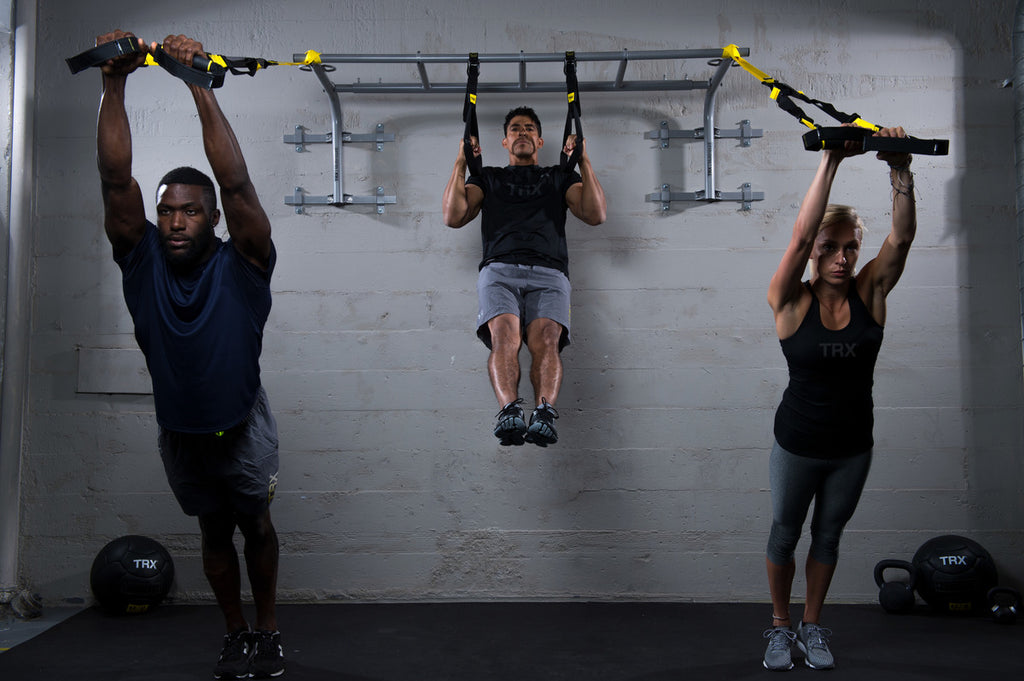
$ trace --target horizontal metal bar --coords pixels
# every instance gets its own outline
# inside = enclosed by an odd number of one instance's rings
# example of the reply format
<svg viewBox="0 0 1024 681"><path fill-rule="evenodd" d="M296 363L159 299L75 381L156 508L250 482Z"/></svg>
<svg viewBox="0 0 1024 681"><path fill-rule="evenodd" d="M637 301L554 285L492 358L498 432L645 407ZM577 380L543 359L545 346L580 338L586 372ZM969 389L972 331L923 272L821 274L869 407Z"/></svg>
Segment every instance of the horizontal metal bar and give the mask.
<svg viewBox="0 0 1024 681"><path fill-rule="evenodd" d="M624 81L620 87L613 82L593 81L580 83L580 92L662 91L674 91L707 90L709 85L708 81L695 81L687 79L667 80ZM361 94L380 93L388 94L427 93L450 93L465 94L466 83L433 83L428 90L418 83L333 83L334 91L340 93L357 93ZM500 83L478 83L478 93L560 92L565 94L565 81L553 82L526 83L525 87L517 83L508 82Z"/></svg>
<svg viewBox="0 0 1024 681"><path fill-rule="evenodd" d="M578 62L619 61L627 57L630 61L643 60L710 59L723 58L723 48L706 48L704 49L579 52L574 53ZM320 63L383 64L406 63L438 63L459 64L466 63L469 54L438 54L434 55L414 54L320 54ZM560 62L565 61L564 51L553 53L511 53L479 54L479 63ZM294 53L292 61L303 62L307 53ZM749 48L739 48L740 56L749 56Z"/></svg>

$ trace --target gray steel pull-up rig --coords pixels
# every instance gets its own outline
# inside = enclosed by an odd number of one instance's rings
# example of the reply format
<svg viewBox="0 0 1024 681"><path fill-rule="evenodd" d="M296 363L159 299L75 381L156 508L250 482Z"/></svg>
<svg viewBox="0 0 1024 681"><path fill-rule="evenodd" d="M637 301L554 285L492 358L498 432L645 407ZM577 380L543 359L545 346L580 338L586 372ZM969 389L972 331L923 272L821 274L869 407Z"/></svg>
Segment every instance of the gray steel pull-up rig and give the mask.
<svg viewBox="0 0 1024 681"><path fill-rule="evenodd" d="M763 200L763 192L750 192L750 184L745 182L741 192L723 192L717 189L715 178L715 138L739 138L742 146L749 146L751 138L762 137L762 130L750 128L749 121L743 121L734 130L720 130L715 127L715 98L720 84L732 63L720 49L575 52L575 62L618 62L614 79L603 81L579 80L579 92L639 92L705 90L703 127L687 130L670 130L664 120L658 130L644 132L644 138L659 140L661 149L668 148L670 139L703 140L704 162L704 190L692 192L672 192L669 185L663 184L660 191L646 196L646 201L660 203L663 210L668 210L672 201L742 201L744 209L749 209L751 200ZM311 196L296 186L294 195L285 197L285 204L296 206L297 213L306 205L336 205L364 204L377 205L377 213L383 213L385 204L396 204L397 196L385 195L381 185L373 195L357 196L343 193L343 147L345 143L373 142L379 152L385 142L395 142L394 134L383 130L379 123L374 133L356 134L342 131L342 111L340 94L398 94L439 93L464 94L465 82L432 82L427 72L427 65L467 64L467 54L415 54L321 54L318 61L306 67L316 76L328 97L331 114L331 131L325 134L310 134L301 126L295 126L295 133L283 138L300 152L310 143L331 143L333 151L333 192L324 196ZM479 64L498 63L518 65L518 79L502 82L479 81L477 91L485 93L544 93L565 91L565 81L530 81L527 76L527 64L565 62L566 53L520 53L478 54ZM706 59L715 69L708 81L684 78L648 80L626 79L626 72L629 61L671 60ZM404 82L336 82L331 78L336 71L335 64L410 64L416 66L417 78ZM300 63L306 55L296 53L292 58ZM740 48L740 55L749 55L749 48Z"/></svg>

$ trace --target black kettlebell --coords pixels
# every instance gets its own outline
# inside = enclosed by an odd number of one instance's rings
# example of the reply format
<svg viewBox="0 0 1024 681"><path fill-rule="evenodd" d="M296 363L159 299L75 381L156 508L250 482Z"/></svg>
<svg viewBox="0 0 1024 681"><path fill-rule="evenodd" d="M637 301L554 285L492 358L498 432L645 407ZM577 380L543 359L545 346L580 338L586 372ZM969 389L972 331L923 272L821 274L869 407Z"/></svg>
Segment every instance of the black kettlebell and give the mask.
<svg viewBox="0 0 1024 681"><path fill-rule="evenodd" d="M910 562L894 559L886 559L879 562L874 569L874 577L876 584L880 587L879 596L879 603L888 613L899 614L906 613L913 609L915 602L915 585L917 578L916 568ZM884 571L889 568L905 570L908 576L906 581L884 581Z"/></svg>
<svg viewBox="0 0 1024 681"><path fill-rule="evenodd" d="M996 623L1003 624L1013 624L1016 620L1017 614L1021 607L1021 594L1012 588L996 586L988 591L987 598L990 608L991 616Z"/></svg>

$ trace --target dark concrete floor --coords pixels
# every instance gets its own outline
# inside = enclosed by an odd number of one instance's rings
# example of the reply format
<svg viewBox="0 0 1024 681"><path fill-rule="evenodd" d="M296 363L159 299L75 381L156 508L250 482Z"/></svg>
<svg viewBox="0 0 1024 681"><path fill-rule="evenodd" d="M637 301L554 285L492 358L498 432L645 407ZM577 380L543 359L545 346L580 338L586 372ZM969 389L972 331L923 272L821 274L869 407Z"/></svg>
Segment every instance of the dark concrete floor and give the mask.
<svg viewBox="0 0 1024 681"><path fill-rule="evenodd" d="M280 605L279 614L287 665L284 678L318 681L672 681L771 678L761 665L767 606L758 604L588 603L493 603ZM220 616L215 606L166 605L134 617L110 617L90 607L0 655L0 680L15 681L32 679L133 680L209 679L220 645ZM791 675L827 674L827 679L916 680L1019 678L1024 670L1024 621L1003 627L984 617L955 617L930 614L924 606L910 615L890 616L875 605L828 605L824 624L833 629L832 647L838 666L829 672L809 670L799 662Z"/></svg>

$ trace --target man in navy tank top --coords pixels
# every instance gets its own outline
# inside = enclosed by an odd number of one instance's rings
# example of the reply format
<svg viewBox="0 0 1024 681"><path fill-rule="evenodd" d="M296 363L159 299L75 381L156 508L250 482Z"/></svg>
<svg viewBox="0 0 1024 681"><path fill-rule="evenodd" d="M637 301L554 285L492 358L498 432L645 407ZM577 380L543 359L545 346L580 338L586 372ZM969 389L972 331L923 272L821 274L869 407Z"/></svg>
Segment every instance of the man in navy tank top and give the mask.
<svg viewBox="0 0 1024 681"><path fill-rule="evenodd" d="M126 80L158 46L139 41L140 52L113 59L102 66L103 92L97 126L98 165L105 211L104 227L122 276L123 293L152 379L156 418L159 426L158 447L172 491L185 514L199 517L204 571L223 614L226 630L214 678L277 677L285 670L275 611L279 549L269 509L278 480L278 442L276 424L259 377L263 329L271 307L270 281L276 258L269 221L258 199L237 140L212 91L188 84L200 120L205 153L219 188L229 239L223 242L213 231L222 216L213 180L190 166L166 173L157 190L156 225L147 219L141 189L132 174L132 139L125 103ZM257 609L253 628L242 612L240 562L232 539L237 526L243 536L246 569ZM205 55L201 44L184 36L168 36L160 46L171 58L190 66L195 55ZM97 45L133 35L116 30L97 39Z"/></svg>
<svg viewBox="0 0 1024 681"><path fill-rule="evenodd" d="M565 227L567 209L588 225L599 225L606 219L606 200L582 141L579 173L556 166L538 166L538 154L544 143L538 116L529 106L510 110L505 119L502 146L508 151L507 167L486 167L466 179L467 162L462 145L443 195L442 207L446 225L459 229L481 214L483 254L479 267L477 334L489 349L488 373L500 409L493 432L502 445L520 445L527 441L542 447L557 442L555 405L563 378L561 350L570 343L570 289ZM520 349L524 341L531 355L530 380L533 388L535 407L527 423L518 393ZM568 156L576 146L576 135L569 135L563 149ZM475 156L481 155L478 140L471 139Z"/></svg>

